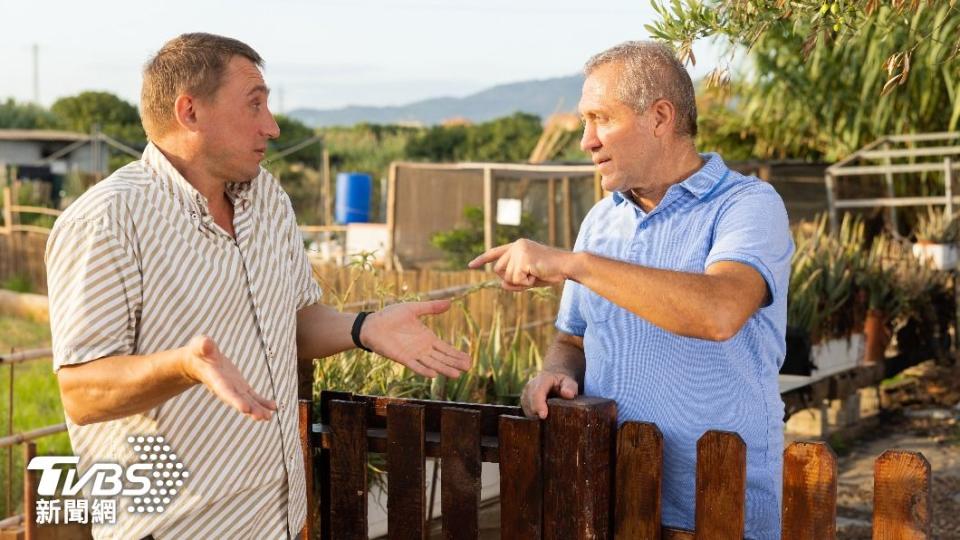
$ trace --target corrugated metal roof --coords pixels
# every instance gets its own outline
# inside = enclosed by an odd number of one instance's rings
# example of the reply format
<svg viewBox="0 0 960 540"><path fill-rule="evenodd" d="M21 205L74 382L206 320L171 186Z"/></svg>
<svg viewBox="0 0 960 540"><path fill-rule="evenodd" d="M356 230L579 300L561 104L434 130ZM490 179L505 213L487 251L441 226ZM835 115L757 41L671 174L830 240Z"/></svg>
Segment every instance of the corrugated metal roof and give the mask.
<svg viewBox="0 0 960 540"><path fill-rule="evenodd" d="M0 141L34 141L57 142L71 142L89 139L90 135L76 132L53 130L10 129L0 129Z"/></svg>

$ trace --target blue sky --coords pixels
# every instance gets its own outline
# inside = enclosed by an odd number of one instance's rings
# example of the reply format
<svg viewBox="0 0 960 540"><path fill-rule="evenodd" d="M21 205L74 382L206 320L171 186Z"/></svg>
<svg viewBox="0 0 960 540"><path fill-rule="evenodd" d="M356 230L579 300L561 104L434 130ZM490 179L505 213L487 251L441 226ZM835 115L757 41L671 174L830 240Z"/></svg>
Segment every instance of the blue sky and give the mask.
<svg viewBox="0 0 960 540"><path fill-rule="evenodd" d="M112 0L83 2L0 0L0 98L33 99L32 45L39 45L40 104L49 105L57 98L90 89L111 91L134 103L138 101L141 65L168 39L186 31L205 31L237 37L254 47L266 59L266 80L274 90L272 107L277 111L303 107L329 108L350 105L394 105L431 97L465 95L501 83L574 74L591 54L625 40L648 38L644 26L656 18L648 0L609 0L599 5L565 0L346 0L325 1L283 0L273 2L193 0L135 2ZM699 62L692 72L695 77L706 73L719 55L706 44L694 48Z"/></svg>

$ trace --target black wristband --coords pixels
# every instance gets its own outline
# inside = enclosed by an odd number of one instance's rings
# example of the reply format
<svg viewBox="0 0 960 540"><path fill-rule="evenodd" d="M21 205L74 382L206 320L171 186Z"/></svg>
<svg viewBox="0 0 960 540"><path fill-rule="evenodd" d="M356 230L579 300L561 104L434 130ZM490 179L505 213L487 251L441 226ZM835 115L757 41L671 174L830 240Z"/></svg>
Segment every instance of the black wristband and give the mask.
<svg viewBox="0 0 960 540"><path fill-rule="evenodd" d="M362 311L356 317L351 330L351 336L354 344L361 349L368 352L373 352L361 342L360 337L361 328L365 319L370 313Z"/></svg>

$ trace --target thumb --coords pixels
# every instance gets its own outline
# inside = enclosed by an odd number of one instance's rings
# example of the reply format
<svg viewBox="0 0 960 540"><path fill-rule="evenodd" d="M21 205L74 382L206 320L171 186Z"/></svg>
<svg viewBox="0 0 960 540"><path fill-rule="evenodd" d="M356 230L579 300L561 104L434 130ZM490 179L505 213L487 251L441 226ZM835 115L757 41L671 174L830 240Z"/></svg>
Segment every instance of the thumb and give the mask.
<svg viewBox="0 0 960 540"><path fill-rule="evenodd" d="M417 315L432 315L446 312L451 307L451 301L447 299L442 300L437 300L418 303L416 307Z"/></svg>
<svg viewBox="0 0 960 540"><path fill-rule="evenodd" d="M190 344L193 348L194 353L204 358L209 358L215 355L218 350L215 341L210 337L206 335L197 335L192 339Z"/></svg>

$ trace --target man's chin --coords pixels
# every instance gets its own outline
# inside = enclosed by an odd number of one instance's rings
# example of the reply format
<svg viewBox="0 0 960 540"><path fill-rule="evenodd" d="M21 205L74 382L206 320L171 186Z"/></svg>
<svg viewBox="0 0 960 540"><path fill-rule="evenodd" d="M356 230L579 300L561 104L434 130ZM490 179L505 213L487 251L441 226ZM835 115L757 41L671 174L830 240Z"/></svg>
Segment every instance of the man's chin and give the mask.
<svg viewBox="0 0 960 540"><path fill-rule="evenodd" d="M255 179L261 173L261 168L259 164L246 170L245 170L238 180L240 182L249 182Z"/></svg>
<svg viewBox="0 0 960 540"><path fill-rule="evenodd" d="M622 192L629 189L622 185L614 178L607 176L601 176L601 186L605 191L610 192Z"/></svg>

